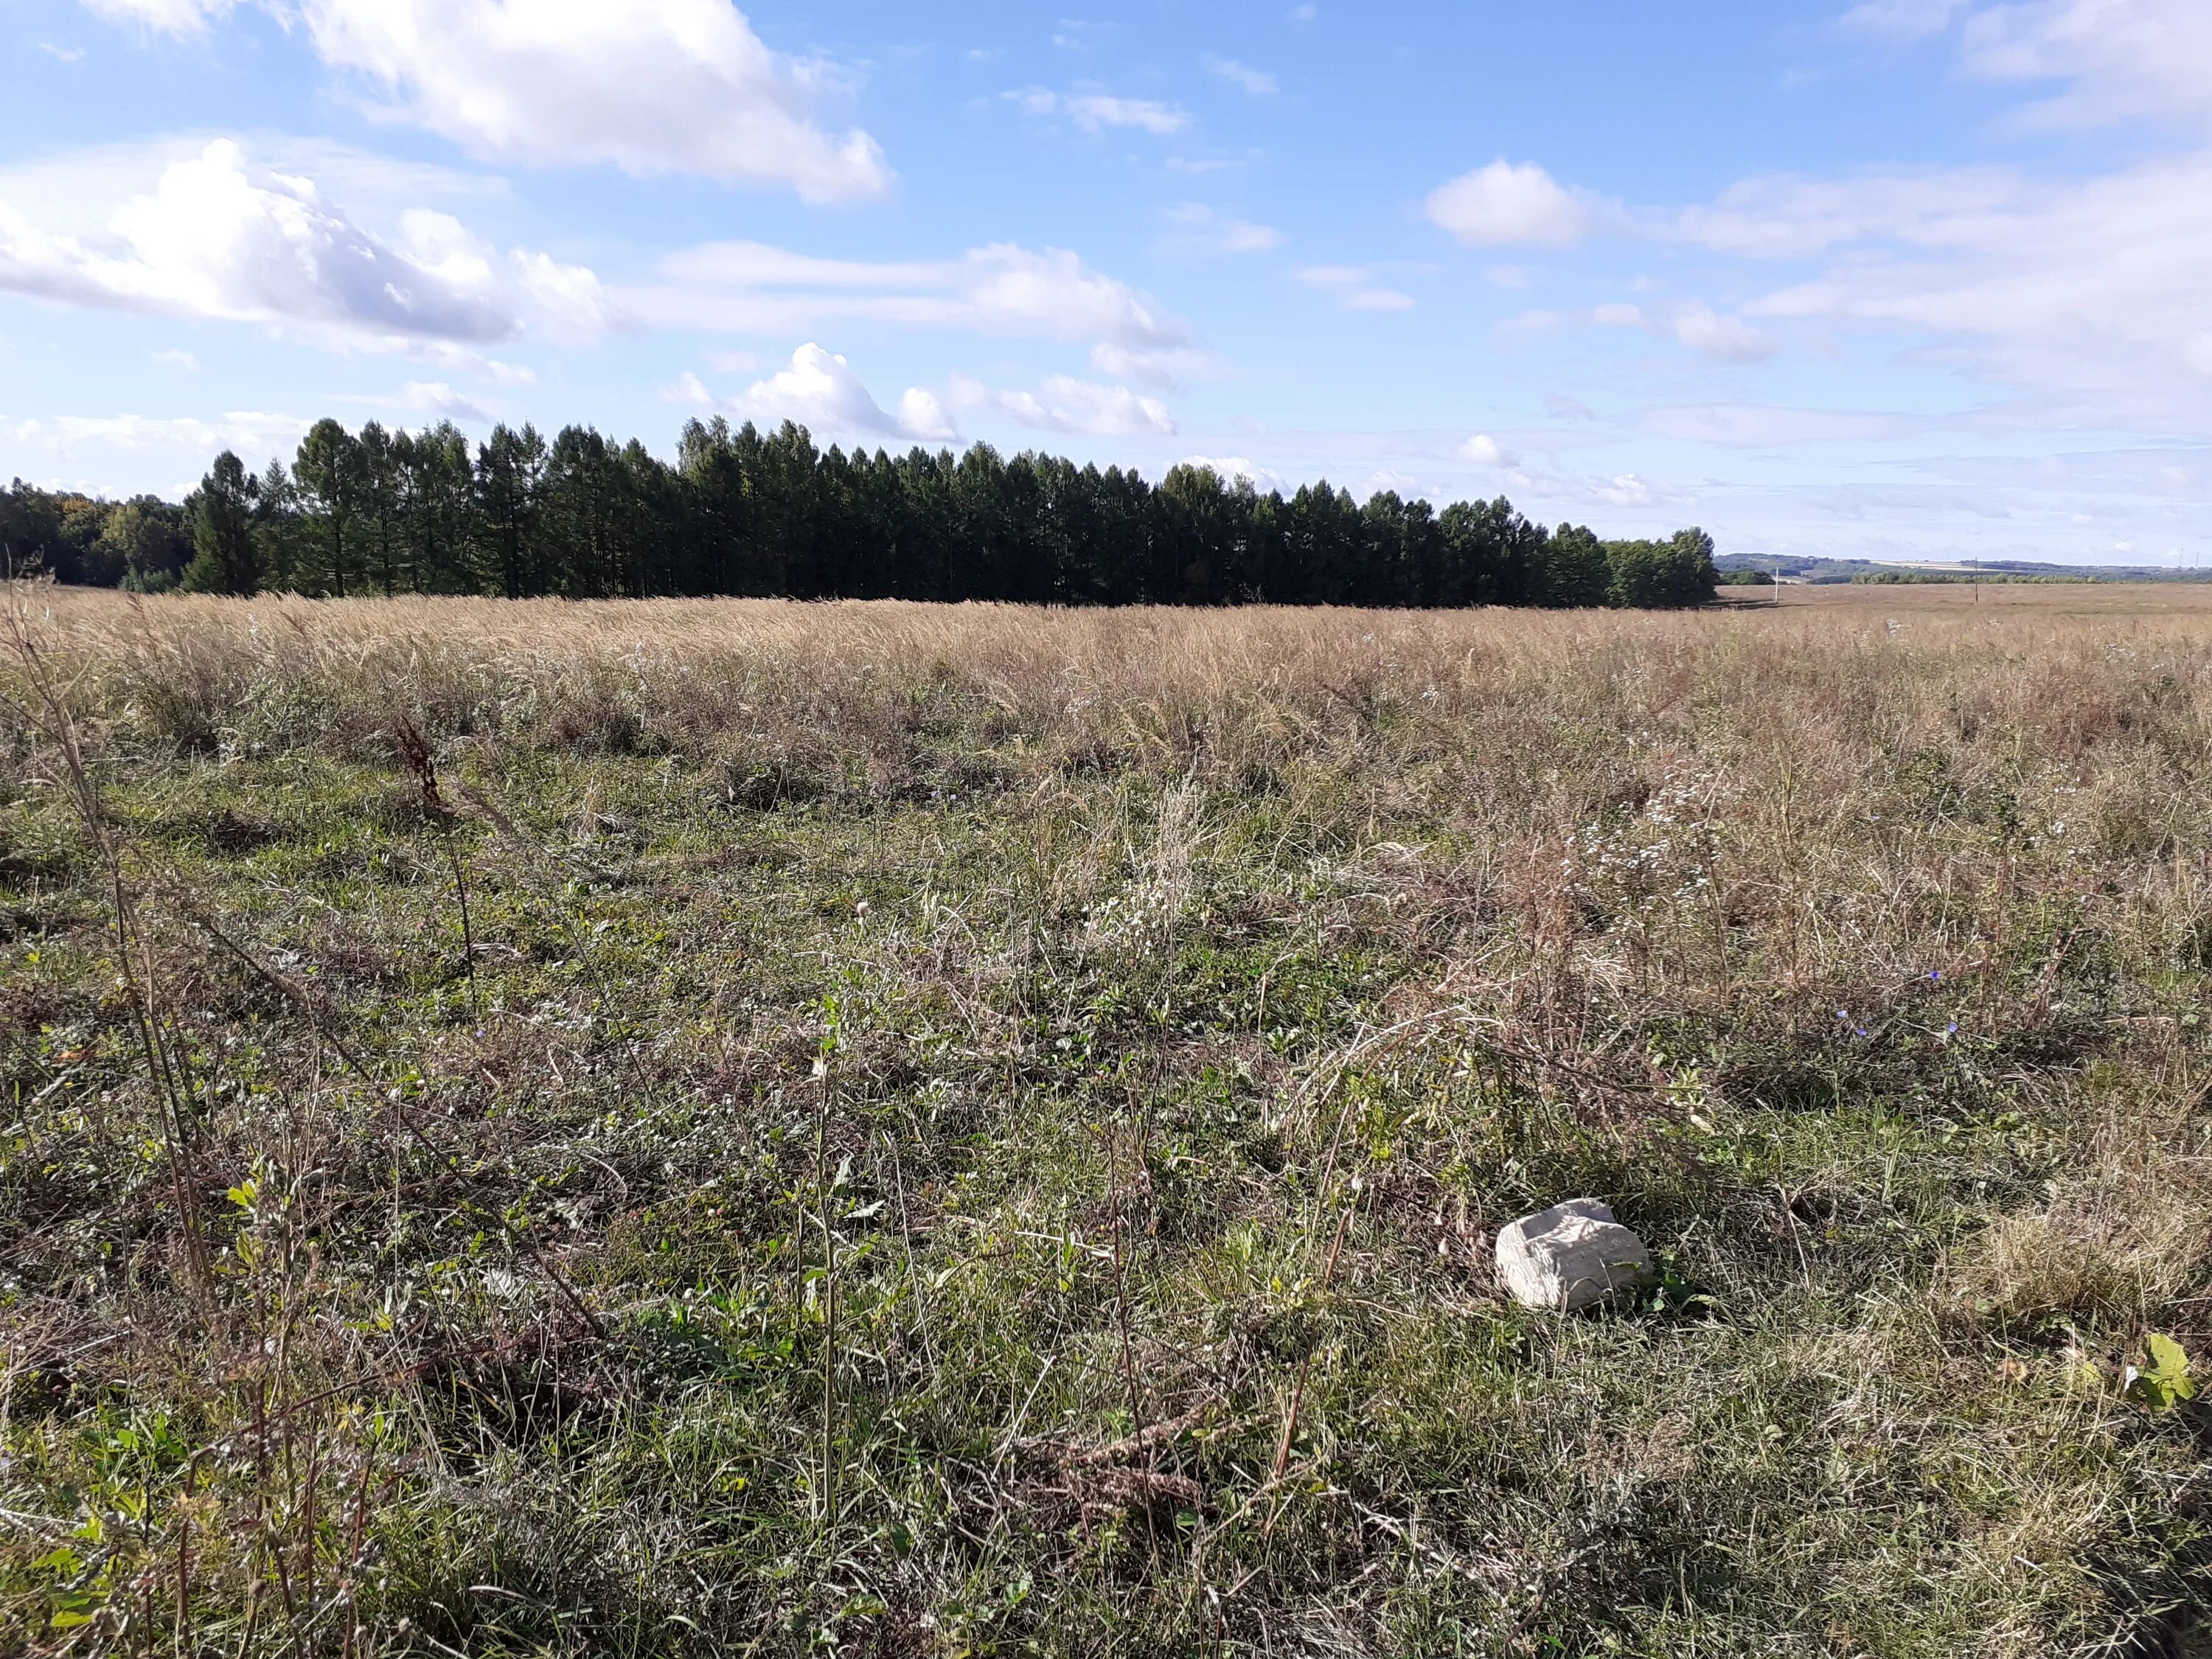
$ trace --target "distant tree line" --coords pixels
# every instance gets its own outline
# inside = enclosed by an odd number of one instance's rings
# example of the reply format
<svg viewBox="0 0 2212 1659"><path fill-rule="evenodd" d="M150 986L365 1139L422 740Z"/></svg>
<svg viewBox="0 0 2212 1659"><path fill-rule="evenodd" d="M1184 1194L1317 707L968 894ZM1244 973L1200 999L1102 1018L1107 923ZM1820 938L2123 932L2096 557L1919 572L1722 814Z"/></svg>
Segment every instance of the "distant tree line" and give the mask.
<svg viewBox="0 0 2212 1659"><path fill-rule="evenodd" d="M1939 570L1879 570L1853 574L1849 580L1850 585L1901 586L1943 585L2064 585L2094 584L2099 578L2084 574L2034 575L2001 572L1990 573Z"/></svg>
<svg viewBox="0 0 2212 1659"><path fill-rule="evenodd" d="M975 445L965 453L818 450L803 427L767 432L718 420L687 423L673 464L584 428L565 428L549 445L534 428L499 426L476 446L451 422L414 433L322 420L306 434L290 466L274 461L258 477L226 451L181 507L143 496L117 504L15 485L0 501L0 556L67 581L240 594L274 589L314 595L442 593L589 598L705 595L989 599L1079 605L1282 603L1394 606L1679 606L1710 600L1717 580L1711 537L1692 529L1663 541L1607 541L1577 525L1549 529L1525 520L1504 499L1434 507L1384 490L1362 503L1324 483L1266 494L1203 465L1176 465L1156 484L1131 471Z"/></svg>
<svg viewBox="0 0 2212 1659"><path fill-rule="evenodd" d="M75 493L38 490L18 481L0 499L0 574L47 574L67 582L155 592L176 586L194 554L192 528L186 508L149 495L113 501Z"/></svg>

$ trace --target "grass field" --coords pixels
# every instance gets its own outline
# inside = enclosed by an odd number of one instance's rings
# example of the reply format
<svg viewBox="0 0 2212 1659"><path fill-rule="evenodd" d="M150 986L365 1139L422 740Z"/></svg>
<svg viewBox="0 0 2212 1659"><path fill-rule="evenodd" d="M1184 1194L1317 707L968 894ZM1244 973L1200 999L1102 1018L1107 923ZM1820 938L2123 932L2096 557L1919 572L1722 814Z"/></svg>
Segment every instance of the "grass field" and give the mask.
<svg viewBox="0 0 2212 1659"><path fill-rule="evenodd" d="M2180 1353L2212 1358L2212 596L2191 588L1809 589L1705 614L1029 611L858 604L160 601L19 589L0 827L8 1123L0 1147L0 1652L187 1654L2161 1656L2204 1652L2191 1610L2212 1592L2212 1464ZM1666 1274L1637 1305L1567 1319L1517 1309L1493 1285L1490 1237L1517 1213L1588 1194L1644 1233Z"/></svg>

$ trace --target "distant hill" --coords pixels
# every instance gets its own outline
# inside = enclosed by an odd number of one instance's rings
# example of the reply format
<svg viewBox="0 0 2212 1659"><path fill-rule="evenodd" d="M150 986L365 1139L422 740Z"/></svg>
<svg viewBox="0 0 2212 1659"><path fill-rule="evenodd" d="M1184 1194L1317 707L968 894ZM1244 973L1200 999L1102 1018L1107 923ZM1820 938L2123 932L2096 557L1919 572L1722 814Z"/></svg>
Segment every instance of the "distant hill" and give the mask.
<svg viewBox="0 0 2212 1659"><path fill-rule="evenodd" d="M1724 574L1735 572L1769 572L1788 580L1813 584L1847 584L1855 581L1972 581L1977 574L1984 580L2084 580L2105 582L2212 582L2212 569L2179 569L2166 567L2071 565L2021 561L1980 561L1971 566L1957 562L1891 562L1785 555L1728 553L1716 556L1715 565Z"/></svg>

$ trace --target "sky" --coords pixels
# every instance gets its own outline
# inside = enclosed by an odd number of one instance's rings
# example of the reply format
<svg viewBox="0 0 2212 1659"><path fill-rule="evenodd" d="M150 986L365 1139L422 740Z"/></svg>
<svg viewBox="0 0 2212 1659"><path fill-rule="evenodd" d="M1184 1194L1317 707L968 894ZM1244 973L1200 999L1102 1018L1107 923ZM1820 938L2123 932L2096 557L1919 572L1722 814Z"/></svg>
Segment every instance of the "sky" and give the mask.
<svg viewBox="0 0 2212 1659"><path fill-rule="evenodd" d="M219 449L288 457L311 422L589 424L668 454L688 418L802 422L826 445L1030 447L1159 473L1190 459L1285 489L1311 481L1445 500L1504 495L1531 517L1636 536L1701 524L1727 552L2197 565L2212 542L2212 0L1389 0L1033 6L957 0L732 5L726 0L0 0L0 475L110 494L188 490Z"/></svg>

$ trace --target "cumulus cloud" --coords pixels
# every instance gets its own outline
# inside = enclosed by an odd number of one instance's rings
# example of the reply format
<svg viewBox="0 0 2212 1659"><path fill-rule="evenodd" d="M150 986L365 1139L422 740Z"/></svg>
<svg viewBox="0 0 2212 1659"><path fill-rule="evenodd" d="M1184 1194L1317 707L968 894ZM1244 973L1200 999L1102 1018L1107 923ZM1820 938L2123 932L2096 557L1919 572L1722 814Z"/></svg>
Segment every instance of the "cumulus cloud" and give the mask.
<svg viewBox="0 0 2212 1659"><path fill-rule="evenodd" d="M347 344L476 346L519 336L532 319L572 331L594 331L616 319L592 272L520 251L502 256L448 215L420 210L403 214L392 240L374 236L323 197L312 179L257 168L238 143L222 139L165 167L153 188L114 206L100 234L86 237L49 229L0 199L0 289L69 304L276 325Z"/></svg>
<svg viewBox="0 0 2212 1659"><path fill-rule="evenodd" d="M1213 54L1207 54L1204 59L1205 66L1210 73L1237 86L1253 96L1269 96L1278 92L1278 83L1275 76L1250 67L1237 61Z"/></svg>
<svg viewBox="0 0 2212 1659"><path fill-rule="evenodd" d="M1592 228L1598 213L1595 204L1562 186L1543 167L1532 164L1516 165L1502 159L1454 179L1431 193L1425 204L1430 220L1463 242L1478 245L1567 245L1580 240Z"/></svg>
<svg viewBox="0 0 2212 1659"><path fill-rule="evenodd" d="M789 366L772 376L755 382L737 402L748 416L769 425L787 420L830 431L884 432L895 425L854 374L843 355L834 355L810 342L796 349Z"/></svg>
<svg viewBox="0 0 2212 1659"><path fill-rule="evenodd" d="M1169 410L1158 399L1139 394L1128 387L1084 381L1065 375L1047 376L1036 392L994 388L970 378L955 374L951 387L952 405L959 409L989 409L1002 413L1027 426L1057 433L1096 436L1172 435L1177 428Z"/></svg>
<svg viewBox="0 0 2212 1659"><path fill-rule="evenodd" d="M1354 311L1395 312L1413 309L1416 303L1412 296L1378 282L1373 270L1364 267L1320 265L1303 268L1297 274L1301 282L1332 295L1343 307Z"/></svg>
<svg viewBox="0 0 2212 1659"><path fill-rule="evenodd" d="M1460 458L1479 465L1491 467L1516 465L1516 458L1488 434L1476 433L1458 447L1456 453Z"/></svg>
<svg viewBox="0 0 2212 1659"><path fill-rule="evenodd" d="M903 436L930 441L954 435L939 400L923 388L910 388L902 398L896 415L886 412L854 372L846 357L809 341L795 349L787 366L732 398L716 397L694 373L687 372L661 393L665 400L693 405L769 428L792 421L817 434L835 437Z"/></svg>
<svg viewBox="0 0 2212 1659"><path fill-rule="evenodd" d="M1395 468L1384 467L1371 472L1355 487L1352 492L1362 502L1385 490L1407 499L1426 498L1434 499L1445 493L1431 483L1428 485L1412 475Z"/></svg>
<svg viewBox="0 0 2212 1659"><path fill-rule="evenodd" d="M1248 483L1256 492L1283 491L1288 487L1283 474L1242 457L1217 458L1200 455L1184 457L1182 465L1210 469L1227 483Z"/></svg>
<svg viewBox="0 0 2212 1659"><path fill-rule="evenodd" d="M1139 129L1161 137L1181 131L1191 124L1188 113L1178 107L1155 100L1125 98L1095 90L1060 93L1038 87L1006 93L1005 97L1028 113L1042 116L1062 114L1081 129L1096 135L1109 128Z"/></svg>
<svg viewBox="0 0 2212 1659"><path fill-rule="evenodd" d="M926 441L950 441L958 435L954 423L938 395L925 388L909 387L902 394L897 418L900 429L911 437Z"/></svg>
<svg viewBox="0 0 2212 1659"><path fill-rule="evenodd" d="M527 4L525 0L258 0L288 26L297 22L323 63L352 79L380 118L429 129L477 155L532 163L611 165L635 174L696 173L726 182L787 186L808 201L842 201L881 196L892 180L879 145L865 131L827 131L815 116L836 80L824 66L771 52L729 0L592 0L592 4ZM94 10L172 34L194 33L233 9L235 0L85 0Z"/></svg>
<svg viewBox="0 0 2212 1659"><path fill-rule="evenodd" d="M1627 507L1653 507L1669 495L1632 472L1617 476L1610 480L1595 483L1587 487L1589 498L1607 505Z"/></svg>

